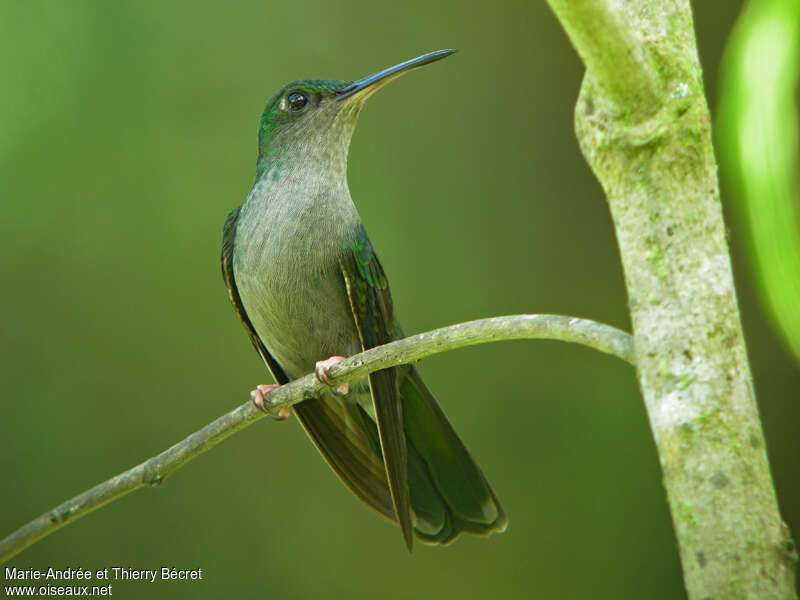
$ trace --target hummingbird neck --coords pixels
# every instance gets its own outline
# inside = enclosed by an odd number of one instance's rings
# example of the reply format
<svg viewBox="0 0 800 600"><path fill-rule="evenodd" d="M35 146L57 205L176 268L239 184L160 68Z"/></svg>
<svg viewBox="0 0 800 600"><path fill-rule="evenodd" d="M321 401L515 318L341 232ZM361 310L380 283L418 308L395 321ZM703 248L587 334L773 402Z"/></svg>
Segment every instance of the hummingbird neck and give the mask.
<svg viewBox="0 0 800 600"><path fill-rule="evenodd" d="M265 152L260 151L258 156L255 181L263 181L294 180L301 176L311 176L311 180L323 176L331 182L346 180L349 144L329 144L325 138L320 140L308 139L301 143L289 144L277 151L271 149Z"/></svg>
<svg viewBox="0 0 800 600"><path fill-rule="evenodd" d="M323 147L302 145L284 148L282 152L259 157L256 180L242 208L236 243L256 247L267 247L266 238L281 239L274 247L284 250L294 248L290 253L304 256L313 263L330 259L349 243L360 221L349 191L346 174L347 146ZM308 247L308 243L314 247L313 253Z"/></svg>
<svg viewBox="0 0 800 600"><path fill-rule="evenodd" d="M292 222L303 221L316 232L324 232L334 240L347 235L358 218L347 184L347 158L360 104L349 105L332 105L328 114L316 113L315 120L290 128L285 128L271 136L263 135L260 140L255 183L246 204L250 205L248 210L269 215L271 221Z"/></svg>
<svg viewBox="0 0 800 600"><path fill-rule="evenodd" d="M320 110L311 121L300 121L294 126L277 131L261 130L259 137L259 148L256 173L256 181L266 179L277 180L292 171L300 171L308 173L324 174L333 181L339 180L346 181L347 159L351 140L361 106L360 101L342 106L333 102L328 103L327 109Z"/></svg>

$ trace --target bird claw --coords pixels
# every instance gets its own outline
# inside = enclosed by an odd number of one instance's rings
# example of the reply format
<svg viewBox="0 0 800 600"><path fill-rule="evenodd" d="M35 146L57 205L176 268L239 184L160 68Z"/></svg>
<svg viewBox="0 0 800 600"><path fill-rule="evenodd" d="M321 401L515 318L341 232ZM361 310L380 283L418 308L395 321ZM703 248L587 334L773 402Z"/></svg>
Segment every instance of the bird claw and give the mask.
<svg viewBox="0 0 800 600"><path fill-rule="evenodd" d="M323 383L330 386L332 385L330 380L329 373L331 367L346 359L345 357L339 356L333 356L323 361L317 361L315 365L315 373L318 379ZM348 393L349 387L348 383L346 382L331 390L332 393L337 396L343 396Z"/></svg>
<svg viewBox="0 0 800 600"><path fill-rule="evenodd" d="M267 414L276 421L280 421L284 420L290 416L291 412L289 407L283 407L278 411L277 415L270 413L266 407L265 402L265 395L272 391L280 386L276 384L260 384L253 390L250 393L251 400L254 406L263 412Z"/></svg>

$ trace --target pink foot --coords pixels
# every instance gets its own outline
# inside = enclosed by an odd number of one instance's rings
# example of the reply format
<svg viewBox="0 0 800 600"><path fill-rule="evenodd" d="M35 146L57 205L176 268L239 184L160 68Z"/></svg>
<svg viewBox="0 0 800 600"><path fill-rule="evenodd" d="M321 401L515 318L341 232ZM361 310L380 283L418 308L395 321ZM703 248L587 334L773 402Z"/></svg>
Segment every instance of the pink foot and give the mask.
<svg viewBox="0 0 800 600"><path fill-rule="evenodd" d="M284 420L290 416L291 412L289 407L284 407L280 409L277 415L270 414L265 405L265 395L280 386L276 384L260 384L253 390L250 393L251 400L255 407L271 416L274 420L279 421Z"/></svg>
<svg viewBox="0 0 800 600"><path fill-rule="evenodd" d="M333 356L323 361L317 361L315 367L315 374L320 381L330 386L331 384L329 376L330 368L336 364L345 360L345 357L339 356ZM331 391L333 394L338 396L342 396L348 393L349 387L347 381Z"/></svg>

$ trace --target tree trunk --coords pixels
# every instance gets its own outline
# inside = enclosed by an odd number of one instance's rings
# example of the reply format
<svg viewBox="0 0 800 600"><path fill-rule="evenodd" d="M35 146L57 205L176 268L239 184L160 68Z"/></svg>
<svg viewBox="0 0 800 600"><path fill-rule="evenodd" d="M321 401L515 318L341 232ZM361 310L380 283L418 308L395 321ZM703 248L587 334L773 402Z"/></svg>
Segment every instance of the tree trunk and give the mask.
<svg viewBox="0 0 800 600"><path fill-rule="evenodd" d="M605 191L616 230L628 294L633 330L637 374L658 452L689 598L702 599L753 598L794 598L795 549L787 528L779 515L745 349L719 195L710 124L688 0L548 0L587 67L575 114L577 136L581 149Z"/></svg>

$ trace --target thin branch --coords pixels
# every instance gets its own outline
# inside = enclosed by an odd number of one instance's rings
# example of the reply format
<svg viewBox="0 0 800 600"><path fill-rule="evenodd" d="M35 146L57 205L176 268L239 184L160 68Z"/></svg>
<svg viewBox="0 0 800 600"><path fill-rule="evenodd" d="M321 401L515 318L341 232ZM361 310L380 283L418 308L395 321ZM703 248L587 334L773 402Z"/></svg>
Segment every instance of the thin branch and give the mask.
<svg viewBox="0 0 800 600"><path fill-rule="evenodd" d="M621 107L631 108L646 114L654 112L660 107L663 86L630 21L620 10L618 3L607 0L547 0L587 68L587 72L606 93L608 98Z"/></svg>
<svg viewBox="0 0 800 600"><path fill-rule="evenodd" d="M520 339L551 339L582 344L633 363L633 350L631 336L621 330L589 320L555 315L517 315L490 318L462 323L416 335L357 354L334 366L329 374L333 386L362 377L376 370L417 361L427 356L462 347L496 341ZM156 486L174 471L231 435L265 416L248 401L165 451L61 504L25 525L0 542L0 563L4 562L45 536L68 523L142 486ZM264 401L275 414L282 408L316 396L327 386L311 374L291 382L271 392Z"/></svg>

